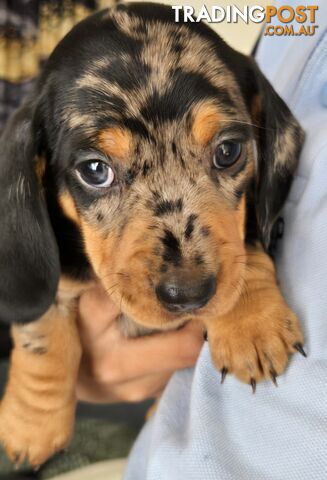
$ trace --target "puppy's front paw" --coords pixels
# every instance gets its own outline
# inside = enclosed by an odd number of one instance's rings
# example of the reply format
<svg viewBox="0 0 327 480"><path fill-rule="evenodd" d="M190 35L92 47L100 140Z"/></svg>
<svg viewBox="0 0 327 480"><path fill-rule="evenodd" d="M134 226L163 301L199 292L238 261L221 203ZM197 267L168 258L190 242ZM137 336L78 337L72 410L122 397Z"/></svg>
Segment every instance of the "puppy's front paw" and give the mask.
<svg viewBox="0 0 327 480"><path fill-rule="evenodd" d="M33 403L29 404L30 397L21 401L7 392L5 397L0 406L0 442L3 446L10 460L18 466L26 461L32 466L36 468L42 464L50 457L57 452L65 448L69 442L73 430L75 406L75 401L72 401L55 409L52 406L46 407L46 402L40 401L40 396L42 399L42 392L33 399Z"/></svg>
<svg viewBox="0 0 327 480"><path fill-rule="evenodd" d="M14 347L12 351L9 373L9 378L4 397L0 404L0 442L4 447L9 457L18 466L25 461L36 468L43 463L56 452L66 447L70 439L74 427L76 399L76 382L81 355L81 348L74 315L74 309L68 310L53 306L40 320L26 324L15 325L12 329Z"/></svg>
<svg viewBox="0 0 327 480"><path fill-rule="evenodd" d="M254 294L245 292L235 308L231 312L208 325L208 338L213 360L216 366L221 372L223 381L227 373L232 373L240 380L250 384L255 392L257 382L264 379L270 379L277 385L276 377L284 371L288 361L288 354L297 351L305 355L303 348L303 337L297 317L286 304L276 285L270 289L260 289Z"/></svg>

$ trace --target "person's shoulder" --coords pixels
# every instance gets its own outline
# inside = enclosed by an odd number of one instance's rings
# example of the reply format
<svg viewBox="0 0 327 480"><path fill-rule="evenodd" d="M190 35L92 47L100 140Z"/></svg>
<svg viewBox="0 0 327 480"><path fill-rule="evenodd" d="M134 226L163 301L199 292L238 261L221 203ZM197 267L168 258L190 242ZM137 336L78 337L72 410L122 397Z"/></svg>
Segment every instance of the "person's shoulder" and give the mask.
<svg viewBox="0 0 327 480"><path fill-rule="evenodd" d="M301 19L297 13L297 9L300 3L296 0L290 0L287 4L287 8L294 10L294 17L292 21L285 23L281 22L280 18L282 14L280 9L285 7L285 2L281 0L277 0L274 4L278 13L272 17L270 22L264 25L261 37L256 50L256 59L261 69L270 82L272 83L282 97L287 101L289 96L307 63L317 49L321 49L321 45L326 36L327 28L327 2L324 0L312 0L304 7L305 21L301 23ZM323 67L327 69L327 61Z"/></svg>

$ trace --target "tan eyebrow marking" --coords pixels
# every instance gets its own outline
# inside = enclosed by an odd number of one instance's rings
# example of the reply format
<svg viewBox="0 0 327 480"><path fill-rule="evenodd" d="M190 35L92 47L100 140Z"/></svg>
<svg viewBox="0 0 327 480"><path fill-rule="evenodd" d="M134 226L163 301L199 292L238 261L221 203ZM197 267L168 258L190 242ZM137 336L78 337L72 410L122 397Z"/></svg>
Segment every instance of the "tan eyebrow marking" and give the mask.
<svg viewBox="0 0 327 480"><path fill-rule="evenodd" d="M59 193L58 200L59 198L59 203L64 212L67 217L78 225L80 224L80 219L73 199L67 191L60 194Z"/></svg>
<svg viewBox="0 0 327 480"><path fill-rule="evenodd" d="M202 145L207 144L213 137L217 133L220 123L221 119L221 115L217 110L216 106L210 103L206 103L199 105L193 113L193 118L192 133L196 142Z"/></svg>
<svg viewBox="0 0 327 480"><path fill-rule="evenodd" d="M45 173L46 167L46 162L44 157L42 156L38 156L36 159L34 166L34 168L39 184L42 185L42 181Z"/></svg>
<svg viewBox="0 0 327 480"><path fill-rule="evenodd" d="M120 127L111 127L101 131L98 136L99 140L99 145L101 149L103 149L106 154L111 157L115 157L122 160L126 159L131 150L132 144L132 137L131 133L127 130Z"/></svg>

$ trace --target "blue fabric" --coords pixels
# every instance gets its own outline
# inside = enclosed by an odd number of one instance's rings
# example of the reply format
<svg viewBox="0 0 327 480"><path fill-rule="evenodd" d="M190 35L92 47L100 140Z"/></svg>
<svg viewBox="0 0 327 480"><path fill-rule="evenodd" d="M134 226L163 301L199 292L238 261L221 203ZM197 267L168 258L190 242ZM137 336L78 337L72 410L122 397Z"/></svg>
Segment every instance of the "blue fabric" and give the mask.
<svg viewBox="0 0 327 480"><path fill-rule="evenodd" d="M319 21L319 33L314 37L264 37L258 51L258 60L261 67L301 122L308 135L291 191L284 210L285 228L284 238L279 247L277 267L282 289L289 304L299 316L305 332L308 358L294 355L286 372L278 379L279 389L269 382L258 385L256 394L252 395L250 388L228 376L224 385L220 385L220 376L212 364L207 343L203 348L195 369L185 370L175 374L166 389L155 414L142 431L131 453L124 480L303 480L326 480L327 476L327 108L323 93L327 87L327 37L326 33L327 3L321 0L320 4Z"/></svg>

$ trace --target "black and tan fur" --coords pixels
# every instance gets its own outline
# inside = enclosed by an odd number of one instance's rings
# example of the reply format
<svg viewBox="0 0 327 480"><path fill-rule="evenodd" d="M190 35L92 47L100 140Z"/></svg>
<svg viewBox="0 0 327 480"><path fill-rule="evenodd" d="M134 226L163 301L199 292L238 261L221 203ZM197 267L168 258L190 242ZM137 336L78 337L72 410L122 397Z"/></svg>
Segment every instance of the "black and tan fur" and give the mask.
<svg viewBox="0 0 327 480"><path fill-rule="evenodd" d="M268 254L272 229L287 195L304 136L298 123L251 59L232 50L204 24L175 24L171 8L150 4L127 4L95 15L77 25L57 47L47 63L34 92L10 121L1 139L0 158L0 214L2 230L0 241L0 318L13 324L14 347L7 390L0 409L0 437L10 457L19 462L26 458L35 466L66 444L71 434L75 401L75 383L81 354L75 320L77 296L93 282L100 282L121 309L121 324L126 334L137 335L150 331L176 328L192 319L202 322L206 328L214 362L224 377L227 371L253 386L263 378L275 378L284 370L289 353L301 348L303 339L296 316L288 308L278 288L273 264ZM209 277L213 290L206 304L191 311L170 311L158 299L158 285L171 280L196 291ZM115 182L104 192L94 191L82 185L76 174L76 164L95 153L103 156L115 173ZM212 165L216 144L227 139L242 143L242 155L232 167L218 170Z"/></svg>

